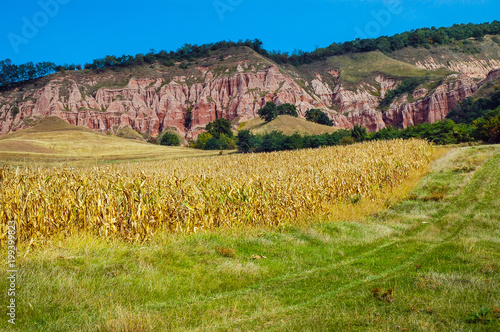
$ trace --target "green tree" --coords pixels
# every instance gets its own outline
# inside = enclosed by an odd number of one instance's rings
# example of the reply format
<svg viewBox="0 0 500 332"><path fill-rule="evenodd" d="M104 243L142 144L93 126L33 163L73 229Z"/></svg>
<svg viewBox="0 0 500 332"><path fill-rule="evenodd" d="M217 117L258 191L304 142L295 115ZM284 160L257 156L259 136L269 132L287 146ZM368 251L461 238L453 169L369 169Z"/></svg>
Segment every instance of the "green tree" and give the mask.
<svg viewBox="0 0 500 332"><path fill-rule="evenodd" d="M220 150L221 148L220 141L214 137L213 137L207 141L204 147L205 150Z"/></svg>
<svg viewBox="0 0 500 332"><path fill-rule="evenodd" d="M296 117L298 117L298 113L295 105L288 103L283 104L278 106L277 105L278 115L288 115Z"/></svg>
<svg viewBox="0 0 500 332"><path fill-rule="evenodd" d="M238 132L237 139L237 143L238 151L243 153L247 153L251 151L251 149L255 147L255 135L253 134L248 130L242 130Z"/></svg>
<svg viewBox="0 0 500 332"><path fill-rule="evenodd" d="M202 133L198 136L196 141L194 142L193 147L199 149L205 149L205 146L208 141L214 137L209 133L207 132L203 133Z"/></svg>
<svg viewBox="0 0 500 332"><path fill-rule="evenodd" d="M221 134L219 140L220 145L220 149L225 150L231 150L236 149L235 139L227 137L225 134Z"/></svg>
<svg viewBox="0 0 500 332"><path fill-rule="evenodd" d="M214 138L219 139L221 135L222 134L223 134L227 137L232 138L234 135L231 129L231 123L227 120L223 118L219 118L214 121L209 123L205 128L207 132L211 134Z"/></svg>
<svg viewBox="0 0 500 332"><path fill-rule="evenodd" d="M320 124L329 126L333 126L333 122L328 118L327 114L322 111L318 109L311 109L306 112L306 120L312 122L314 122Z"/></svg>
<svg viewBox="0 0 500 332"><path fill-rule="evenodd" d="M359 125L355 125L351 132L351 136L358 142L363 142L368 136L366 128L363 127Z"/></svg>
<svg viewBox="0 0 500 332"><path fill-rule="evenodd" d="M165 132L162 136L160 141L160 145L173 146L178 146L180 145L180 141L179 136L173 133L167 132Z"/></svg>
<svg viewBox="0 0 500 332"><path fill-rule="evenodd" d="M258 115L266 122L270 122L276 118L279 114L278 113L278 109L275 103L271 102L267 102L265 106L258 111Z"/></svg>

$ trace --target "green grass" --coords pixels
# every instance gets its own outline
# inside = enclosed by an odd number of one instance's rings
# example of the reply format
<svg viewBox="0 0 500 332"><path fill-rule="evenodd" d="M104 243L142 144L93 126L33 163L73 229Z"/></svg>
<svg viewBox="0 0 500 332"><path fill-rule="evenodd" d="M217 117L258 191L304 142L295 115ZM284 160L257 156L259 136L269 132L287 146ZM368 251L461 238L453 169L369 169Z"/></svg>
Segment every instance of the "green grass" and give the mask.
<svg viewBox="0 0 500 332"><path fill-rule="evenodd" d="M29 249L23 245L18 256L18 330L27 331L355 331L499 331L500 299L500 254L499 250L500 228L500 146L454 148L434 164L432 170L403 201L395 204L387 201L387 209L360 220L308 220L301 226L290 226L279 229L251 229L179 236L164 235L147 244L107 243L88 236L52 241L45 247ZM0 273L0 289L7 289L6 275L3 268ZM1 291L0 302L7 303L6 292ZM5 316L0 322L0 329L7 329ZM254 259L256 254L267 258Z"/></svg>
<svg viewBox="0 0 500 332"><path fill-rule="evenodd" d="M288 115L280 115L274 120L268 123L258 117L247 122L241 129L247 129L256 134L262 134L274 131L280 131L287 135L291 135L297 132L315 135L335 132L339 128L322 125L307 121L302 118L293 117Z"/></svg>
<svg viewBox="0 0 500 332"><path fill-rule="evenodd" d="M130 127L127 126L119 129L116 134L117 137L134 140L138 141L145 142L145 140L143 136L141 134Z"/></svg>
<svg viewBox="0 0 500 332"><path fill-rule="evenodd" d="M472 60L483 60L498 59L500 55L500 45L494 42L491 36L487 36L481 41L470 39L471 44L480 50L480 53L471 54L461 51L456 45L437 46L433 46L428 49L424 48L418 48L408 47L394 52L390 54L391 57L397 60L412 64L416 64L418 62L422 62L431 58L444 67L447 66L450 61L470 62Z"/></svg>
<svg viewBox="0 0 500 332"><path fill-rule="evenodd" d="M491 97L492 94L498 91L500 91L500 79L496 79L491 81L487 81L484 85L481 86L473 96L476 99L483 98L487 98Z"/></svg>
<svg viewBox="0 0 500 332"><path fill-rule="evenodd" d="M310 80L318 73L325 73L334 68L340 69L340 79L344 87L348 89L357 89L362 82L370 84L375 87L380 85L376 81L376 77L380 75L386 78L391 78L399 81L406 78L417 77L427 77L428 80L433 81L442 80L453 72L443 69L430 71L416 67L415 65L392 58L380 52L379 51L355 54L329 57L326 61L316 62L312 64L300 66L296 70L303 76ZM335 82L330 75L324 74L324 81L333 86Z"/></svg>
<svg viewBox="0 0 500 332"><path fill-rule="evenodd" d="M106 135L96 133L86 128L73 126L56 117L47 117L34 127L6 135L0 136L0 163L17 164L35 163L49 165L58 165L66 163L73 165L85 165L99 163L156 160L213 155L219 152L209 152L182 147L167 147L150 144L143 142Z"/></svg>

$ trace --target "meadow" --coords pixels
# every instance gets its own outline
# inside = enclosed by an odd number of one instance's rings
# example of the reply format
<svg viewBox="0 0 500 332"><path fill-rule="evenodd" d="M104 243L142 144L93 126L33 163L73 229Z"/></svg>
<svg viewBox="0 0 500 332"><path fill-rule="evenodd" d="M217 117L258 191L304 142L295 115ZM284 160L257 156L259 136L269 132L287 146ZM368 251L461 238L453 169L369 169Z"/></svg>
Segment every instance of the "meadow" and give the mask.
<svg viewBox="0 0 500 332"><path fill-rule="evenodd" d="M102 204L93 205L95 222L72 228L59 224L63 232L49 227L31 233L24 225L17 260L19 270L17 320L14 330L27 331L444 331L498 331L500 324L500 255L498 250L500 214L500 148L496 146L452 147L437 149L422 141L367 143L344 147L242 156L226 156L79 168L2 168L2 212L17 205L4 203L6 183L14 191L13 178L21 184L16 188L34 192L24 196L28 203L16 212L33 213L34 197L41 196L37 204L69 204L82 189L89 194L89 203L100 197ZM139 199L154 193L177 193L174 200L186 219L200 205L233 213L243 191L257 205L260 218L243 219L246 226L230 218L203 229L195 223L187 223L178 229L170 223L138 241L131 235L144 232L130 224L130 233L108 231L107 237L97 221L120 206L127 211L157 211L151 201ZM265 202L280 198L275 209L287 217L288 197L279 192L285 188L302 198L294 201L304 212L283 222L274 222ZM134 205L116 205L110 198L127 191L136 193L127 202ZM0 289L8 289L7 274L3 268L0 273ZM339 185L343 190L330 190L322 183ZM11 330L5 319L1 319L0 330ZM6 292L1 291L0 302L7 303ZM39 209L40 220L48 220L50 214L43 214ZM360 186L369 178L373 186ZM171 188L161 187L170 182Z"/></svg>

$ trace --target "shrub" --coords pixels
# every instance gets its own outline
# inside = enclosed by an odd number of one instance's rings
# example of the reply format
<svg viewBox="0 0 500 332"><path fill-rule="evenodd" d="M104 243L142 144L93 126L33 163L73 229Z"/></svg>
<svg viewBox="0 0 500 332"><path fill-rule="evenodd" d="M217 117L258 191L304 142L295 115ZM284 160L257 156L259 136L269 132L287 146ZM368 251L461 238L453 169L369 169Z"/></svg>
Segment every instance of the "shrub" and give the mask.
<svg viewBox="0 0 500 332"><path fill-rule="evenodd" d="M306 112L306 120L312 122L314 122L320 124L329 126L333 126L333 122L328 118L327 114L322 111L318 109L311 109Z"/></svg>
<svg viewBox="0 0 500 332"><path fill-rule="evenodd" d="M248 130L242 130L238 132L237 139L237 143L238 151L243 153L247 153L251 151L251 150L255 145L255 135L254 135Z"/></svg>
<svg viewBox="0 0 500 332"><path fill-rule="evenodd" d="M220 150L221 148L221 146L219 140L214 137L211 137L206 143L204 147L205 150Z"/></svg>
<svg viewBox="0 0 500 332"><path fill-rule="evenodd" d="M200 134L197 139L194 143L194 148L201 149L205 149L205 146L208 141L214 137L209 133L207 132L204 133Z"/></svg>
<svg viewBox="0 0 500 332"><path fill-rule="evenodd" d="M348 136L343 137L339 142L339 145L350 145L355 143L355 141L352 137Z"/></svg>
<svg viewBox="0 0 500 332"><path fill-rule="evenodd" d="M165 132L162 136L160 140L160 145L171 146L178 146L180 145L180 141L179 136L173 133L169 132Z"/></svg>
<svg viewBox="0 0 500 332"><path fill-rule="evenodd" d="M17 116L17 113L18 115L20 111L18 107L17 106L13 106L15 107L12 107L11 112L11 114L13 118Z"/></svg>

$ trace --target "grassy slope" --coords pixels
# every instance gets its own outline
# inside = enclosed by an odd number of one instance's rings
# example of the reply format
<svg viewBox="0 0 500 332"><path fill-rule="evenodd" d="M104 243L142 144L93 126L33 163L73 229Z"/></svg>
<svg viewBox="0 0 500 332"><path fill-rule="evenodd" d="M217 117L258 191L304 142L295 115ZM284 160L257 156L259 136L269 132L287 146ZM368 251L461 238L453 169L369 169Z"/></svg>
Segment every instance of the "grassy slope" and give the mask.
<svg viewBox="0 0 500 332"><path fill-rule="evenodd" d="M428 49L424 48L417 48L409 47L393 52L390 56L397 60L412 64L424 61L432 57L437 63L445 64L449 61L471 61L472 59L479 60L499 59L500 55L500 45L494 41L493 41L491 36L487 36L481 41L470 40L474 46L481 50L480 53L472 54L462 52L455 46L451 45L434 47Z"/></svg>
<svg viewBox="0 0 500 332"><path fill-rule="evenodd" d="M498 91L500 91L500 79L496 79L496 80L489 81L480 87L476 93L474 93L473 97L474 99L483 98L487 98L491 97L492 94Z"/></svg>
<svg viewBox="0 0 500 332"><path fill-rule="evenodd" d="M274 120L268 123L258 117L247 122L242 129L247 129L251 131L255 134L262 134L274 131L280 131L287 135L290 135L297 132L311 134L319 134L330 133L338 130L338 128L321 125L307 121L305 119L293 117L288 115L281 115Z"/></svg>
<svg viewBox="0 0 500 332"><path fill-rule="evenodd" d="M233 234L215 233L161 238L147 245L132 245L116 242L112 245L87 237L54 243L48 247L25 254L25 247L17 259L21 273L19 294L18 327L26 331L75 331L79 330L122 331L176 330L213 331L260 331L291 330L300 331L351 330L390 331L497 330L500 322L498 312L475 316L484 307L500 307L500 254L498 250L500 214L500 146L456 148L439 161L408 198L384 211L359 221L325 222L271 231L255 229ZM0 288L8 289L3 268L0 274ZM378 286L383 292L377 297L371 293ZM251 259L254 254L263 255L268 259ZM0 301L5 304L5 292L1 292ZM0 329L7 325L4 318L0 323ZM393 295L383 295L391 287Z"/></svg>
<svg viewBox="0 0 500 332"><path fill-rule="evenodd" d="M0 137L0 158L1 162L15 163L24 162L51 163L71 162L71 164L84 164L97 162L114 162L138 160L152 160L207 155L211 154L200 150L178 147L166 147L110 136L102 135L81 127L72 126L57 118L49 117L44 119L34 127Z"/></svg>
<svg viewBox="0 0 500 332"><path fill-rule="evenodd" d="M296 68L302 77L312 80L317 73L323 74L323 80L333 87L336 79L327 73L335 68L340 69L340 79L344 88L355 90L363 82L368 83L374 86L379 86L375 79L379 75L399 80L411 77L421 77L426 76L431 81L439 81L453 72L443 69L429 71L417 67L412 64L397 60L383 54L382 52L371 52L330 57L325 61L316 62L309 65L304 65Z"/></svg>

